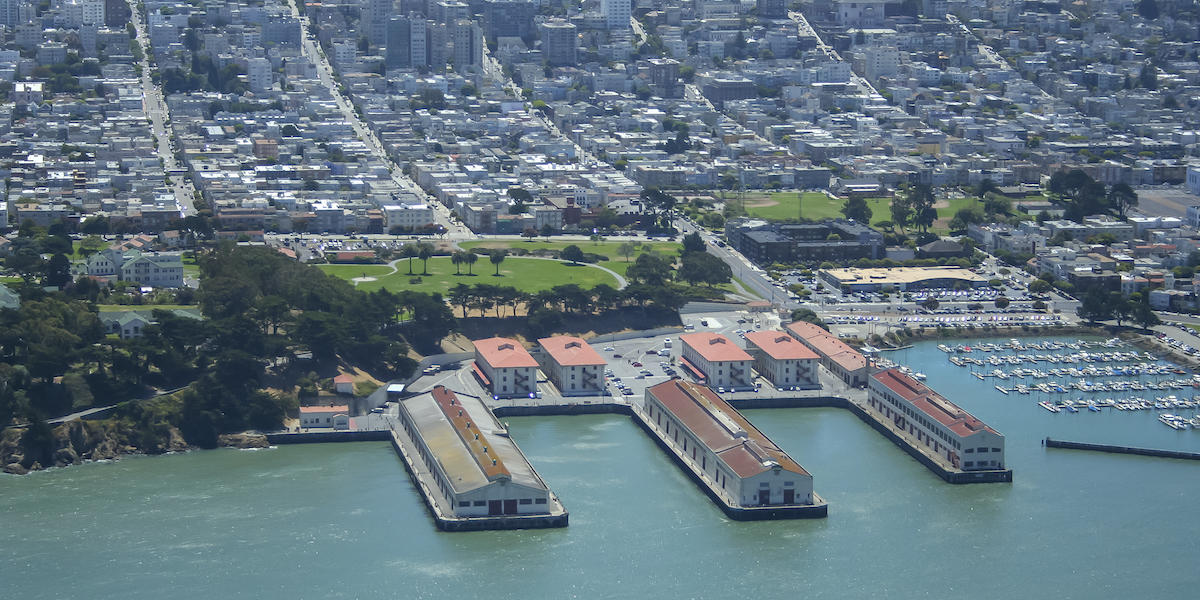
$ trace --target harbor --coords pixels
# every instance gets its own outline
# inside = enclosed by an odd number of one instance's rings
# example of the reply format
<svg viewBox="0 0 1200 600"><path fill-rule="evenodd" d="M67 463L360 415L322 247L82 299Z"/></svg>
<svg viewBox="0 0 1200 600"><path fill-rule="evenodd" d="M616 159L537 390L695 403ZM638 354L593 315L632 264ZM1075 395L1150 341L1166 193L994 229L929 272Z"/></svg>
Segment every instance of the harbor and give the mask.
<svg viewBox="0 0 1200 600"><path fill-rule="evenodd" d="M1200 429L1200 376L1113 337L1106 340L1067 340L985 342L970 344L939 344L938 348L954 366L967 369L974 378L995 383L992 387L1003 396L1028 396L1046 412L1057 414L1079 414L1112 411L1159 411L1158 421L1173 430Z"/></svg>

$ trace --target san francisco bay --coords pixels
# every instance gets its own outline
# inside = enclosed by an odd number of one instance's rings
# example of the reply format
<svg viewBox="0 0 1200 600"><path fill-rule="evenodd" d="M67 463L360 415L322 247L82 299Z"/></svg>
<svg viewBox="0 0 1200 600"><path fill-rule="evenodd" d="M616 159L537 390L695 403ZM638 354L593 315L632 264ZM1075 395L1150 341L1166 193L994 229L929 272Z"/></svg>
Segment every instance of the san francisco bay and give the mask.
<svg viewBox="0 0 1200 600"><path fill-rule="evenodd" d="M1046 449L1039 442L1044 437L1200 451L1200 431L1175 431L1156 421L1159 411L1047 412L1033 395L1004 395L949 361L933 342L887 356L928 375L928 384L1006 435L1006 463L1016 472L1013 484L948 485L845 410L833 409L779 409L746 411L750 419L814 474L816 490L830 503L828 520L735 523L724 516L628 418L614 415L507 419L513 437L572 514L568 529L438 533L394 452L384 443L321 444L254 451L221 450L123 460L0 478L0 598L445 598L450 597L705 598L797 596L919 598L1042 598L1192 597L1200 582L1194 565L1200 549L1200 464L1188 461Z"/></svg>

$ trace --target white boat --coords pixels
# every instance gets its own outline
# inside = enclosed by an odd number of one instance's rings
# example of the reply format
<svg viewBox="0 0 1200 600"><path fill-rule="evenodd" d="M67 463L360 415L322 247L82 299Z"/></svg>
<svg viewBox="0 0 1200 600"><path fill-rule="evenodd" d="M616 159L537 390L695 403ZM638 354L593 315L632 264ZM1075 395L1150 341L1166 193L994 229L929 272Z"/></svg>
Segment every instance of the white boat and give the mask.
<svg viewBox="0 0 1200 600"><path fill-rule="evenodd" d="M1050 412L1055 413L1061 412L1059 408L1053 404L1047 401L1042 401L1037 404L1043 408Z"/></svg>

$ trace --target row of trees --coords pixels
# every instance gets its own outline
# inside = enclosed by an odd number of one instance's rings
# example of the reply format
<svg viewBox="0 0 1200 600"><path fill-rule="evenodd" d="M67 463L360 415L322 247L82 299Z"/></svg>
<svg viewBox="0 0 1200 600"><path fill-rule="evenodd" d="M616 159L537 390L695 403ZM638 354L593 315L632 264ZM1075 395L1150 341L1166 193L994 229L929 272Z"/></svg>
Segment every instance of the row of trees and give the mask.
<svg viewBox="0 0 1200 600"><path fill-rule="evenodd" d="M1084 294L1080 299L1080 305L1076 311L1079 317L1091 323L1101 321L1116 320L1119 327L1125 321L1131 321L1144 328L1159 324L1161 321L1150 307L1148 296L1138 293L1132 294L1128 297L1123 296L1120 292L1110 292L1099 289L1093 289Z"/></svg>

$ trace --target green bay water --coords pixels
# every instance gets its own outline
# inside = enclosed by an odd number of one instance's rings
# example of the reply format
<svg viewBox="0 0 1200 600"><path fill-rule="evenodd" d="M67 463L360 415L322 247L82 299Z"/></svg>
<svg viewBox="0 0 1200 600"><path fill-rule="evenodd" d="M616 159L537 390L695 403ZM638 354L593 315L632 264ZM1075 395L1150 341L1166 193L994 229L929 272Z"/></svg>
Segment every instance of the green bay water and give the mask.
<svg viewBox="0 0 1200 600"><path fill-rule="evenodd" d="M1200 432L1170 430L1156 421L1157 412L1049 414L1031 396L1001 395L927 343L889 356L929 375L927 383L1006 434L1013 484L949 486L846 411L835 409L747 410L747 416L815 475L816 489L831 505L825 520L741 523L728 520L628 418L610 415L508 419L512 435L571 512L570 528L554 530L460 533L438 533L390 445L380 443L319 444L254 451L222 450L123 460L0 478L0 598L478 598L793 598L807 596L913 598L1192 598L1200 585L1200 463L1041 448L1043 436L1200 451Z"/></svg>

